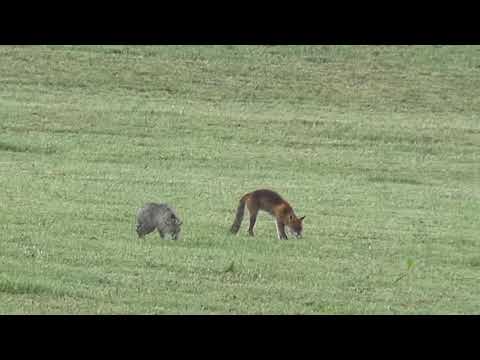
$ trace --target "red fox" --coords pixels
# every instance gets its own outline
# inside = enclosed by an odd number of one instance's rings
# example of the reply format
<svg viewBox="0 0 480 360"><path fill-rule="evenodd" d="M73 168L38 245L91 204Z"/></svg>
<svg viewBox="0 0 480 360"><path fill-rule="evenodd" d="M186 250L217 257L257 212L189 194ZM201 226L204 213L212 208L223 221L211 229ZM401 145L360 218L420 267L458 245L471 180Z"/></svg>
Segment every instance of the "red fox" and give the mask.
<svg viewBox="0 0 480 360"><path fill-rule="evenodd" d="M301 237L303 228L302 223L305 216L298 218L295 214L290 204L286 201L277 193L273 191L265 189L261 189L245 194L240 200L235 219L230 230L234 235L238 232L243 219L245 206L248 208L250 216L250 223L248 231L250 236L254 236L253 230L259 210L262 210L267 212L276 218L277 233L280 240L288 238L285 232L285 226L287 226L296 237Z"/></svg>

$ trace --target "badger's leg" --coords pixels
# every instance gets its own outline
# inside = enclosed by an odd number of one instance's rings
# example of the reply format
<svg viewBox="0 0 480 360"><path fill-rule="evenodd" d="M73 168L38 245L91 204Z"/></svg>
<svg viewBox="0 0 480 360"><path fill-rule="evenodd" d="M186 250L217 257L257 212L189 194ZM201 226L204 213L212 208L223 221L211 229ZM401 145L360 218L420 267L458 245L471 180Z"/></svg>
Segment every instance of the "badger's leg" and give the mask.
<svg viewBox="0 0 480 360"><path fill-rule="evenodd" d="M137 226L136 231L140 238L142 238L146 235L149 234L155 230L155 227L149 226L147 224L143 223L138 223Z"/></svg>
<svg viewBox="0 0 480 360"><path fill-rule="evenodd" d="M178 240L180 236L180 230L177 231L173 233L172 234L172 239L174 240Z"/></svg>
<svg viewBox="0 0 480 360"><path fill-rule="evenodd" d="M149 229L148 230L144 224L142 224L138 223L136 227L136 231L138 235L139 238L142 239L146 236L145 235L149 233L150 232Z"/></svg>
<svg viewBox="0 0 480 360"><path fill-rule="evenodd" d="M164 232L162 230L158 229L159 234L162 240L163 238L164 240Z"/></svg>

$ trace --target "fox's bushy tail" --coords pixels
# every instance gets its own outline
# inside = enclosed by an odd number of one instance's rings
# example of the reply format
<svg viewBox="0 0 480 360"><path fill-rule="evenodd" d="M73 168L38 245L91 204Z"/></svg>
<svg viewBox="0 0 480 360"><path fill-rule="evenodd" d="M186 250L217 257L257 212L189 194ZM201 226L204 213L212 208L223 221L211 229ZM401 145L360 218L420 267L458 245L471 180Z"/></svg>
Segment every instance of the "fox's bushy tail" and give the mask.
<svg viewBox="0 0 480 360"><path fill-rule="evenodd" d="M231 233L236 234L239 230L244 216L245 204L247 198L249 194L246 194L240 199L238 207L236 212L236 216L230 230Z"/></svg>

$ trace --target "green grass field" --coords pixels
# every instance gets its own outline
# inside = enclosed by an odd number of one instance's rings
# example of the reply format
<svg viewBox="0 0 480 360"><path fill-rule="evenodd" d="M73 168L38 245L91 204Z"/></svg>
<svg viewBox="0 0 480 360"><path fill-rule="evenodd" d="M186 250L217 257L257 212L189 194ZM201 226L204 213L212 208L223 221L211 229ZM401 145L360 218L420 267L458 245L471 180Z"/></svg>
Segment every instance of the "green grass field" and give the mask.
<svg viewBox="0 0 480 360"><path fill-rule="evenodd" d="M2 46L0 50L0 314L10 314L450 314L480 313L480 46ZM247 237L247 215L237 237L228 233L240 197L247 192L264 187L276 190L290 202L299 216L306 215L304 238L278 241L273 220L266 214L259 215L255 238ZM184 222L182 241L161 240L156 232L139 241L134 231L136 210L148 201L166 202L174 206Z"/></svg>

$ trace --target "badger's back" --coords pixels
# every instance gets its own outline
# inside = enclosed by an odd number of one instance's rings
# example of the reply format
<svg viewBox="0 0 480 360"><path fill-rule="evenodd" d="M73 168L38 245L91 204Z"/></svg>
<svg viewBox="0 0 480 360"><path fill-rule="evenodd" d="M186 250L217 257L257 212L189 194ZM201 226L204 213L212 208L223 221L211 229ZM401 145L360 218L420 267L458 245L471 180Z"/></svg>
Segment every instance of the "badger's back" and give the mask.
<svg viewBox="0 0 480 360"><path fill-rule="evenodd" d="M176 217L175 211L169 206L163 203L147 203L142 208L138 210L137 214L137 218L139 222L144 223L150 226L156 226L161 225L166 223L168 218L173 214Z"/></svg>

